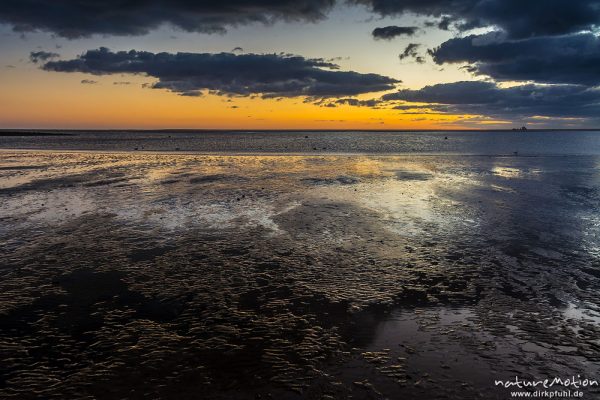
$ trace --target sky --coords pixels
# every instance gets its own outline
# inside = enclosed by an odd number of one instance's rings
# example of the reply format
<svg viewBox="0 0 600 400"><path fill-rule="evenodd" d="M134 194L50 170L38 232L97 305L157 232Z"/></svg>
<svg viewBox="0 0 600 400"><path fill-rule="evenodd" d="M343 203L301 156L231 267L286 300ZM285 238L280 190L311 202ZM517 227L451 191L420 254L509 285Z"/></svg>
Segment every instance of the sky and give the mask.
<svg viewBox="0 0 600 400"><path fill-rule="evenodd" d="M600 0L285 0L176 1L95 0L2 0L0 10L0 128L107 129L439 129L588 128L600 128Z"/></svg>

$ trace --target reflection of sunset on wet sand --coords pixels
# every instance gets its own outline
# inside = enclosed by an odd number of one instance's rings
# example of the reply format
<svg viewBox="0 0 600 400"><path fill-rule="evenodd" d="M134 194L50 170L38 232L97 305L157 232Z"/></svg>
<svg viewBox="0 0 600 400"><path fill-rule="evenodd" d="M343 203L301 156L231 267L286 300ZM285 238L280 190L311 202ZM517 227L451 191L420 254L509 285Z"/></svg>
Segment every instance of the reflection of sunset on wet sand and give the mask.
<svg viewBox="0 0 600 400"><path fill-rule="evenodd" d="M510 379L506 372L566 376L595 373L598 307L594 293L599 282L589 262L597 257L598 220L590 208L597 200L591 189L598 179L596 158L354 155L201 155L73 153L4 151L0 168L2 179L2 252L8 255L0 293L2 335L8 380L3 394L19 396L23 387L43 397L105 395L110 381L110 397L129 391L152 397L195 396L200 391L212 399L229 390L287 399L314 396L369 398L373 392L389 397L445 395L451 398L501 398L506 393L489 385L493 378Z"/></svg>

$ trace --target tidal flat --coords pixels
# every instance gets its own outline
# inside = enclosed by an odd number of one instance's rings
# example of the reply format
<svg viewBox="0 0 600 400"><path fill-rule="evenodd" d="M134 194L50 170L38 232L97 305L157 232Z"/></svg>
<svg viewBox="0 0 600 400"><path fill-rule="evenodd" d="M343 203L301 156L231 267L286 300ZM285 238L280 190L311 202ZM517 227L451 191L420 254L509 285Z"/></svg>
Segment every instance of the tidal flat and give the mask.
<svg viewBox="0 0 600 400"><path fill-rule="evenodd" d="M334 155L218 155L147 153L119 153L3 150L0 167L0 397L8 399L441 399L506 399L510 391L494 386L494 380L565 377L600 379L600 156ZM587 399L600 395L599 387L582 389Z"/></svg>

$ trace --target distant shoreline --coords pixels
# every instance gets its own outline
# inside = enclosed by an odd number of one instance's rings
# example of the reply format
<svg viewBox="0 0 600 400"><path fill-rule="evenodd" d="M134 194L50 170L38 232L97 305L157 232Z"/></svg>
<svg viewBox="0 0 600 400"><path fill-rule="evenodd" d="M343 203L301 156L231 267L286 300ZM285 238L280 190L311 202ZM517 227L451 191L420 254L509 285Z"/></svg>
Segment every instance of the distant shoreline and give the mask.
<svg viewBox="0 0 600 400"><path fill-rule="evenodd" d="M52 132L48 131L30 131L32 130L18 131L13 130L9 131L0 131L0 137L24 136L73 136L77 133L70 133L59 131Z"/></svg>

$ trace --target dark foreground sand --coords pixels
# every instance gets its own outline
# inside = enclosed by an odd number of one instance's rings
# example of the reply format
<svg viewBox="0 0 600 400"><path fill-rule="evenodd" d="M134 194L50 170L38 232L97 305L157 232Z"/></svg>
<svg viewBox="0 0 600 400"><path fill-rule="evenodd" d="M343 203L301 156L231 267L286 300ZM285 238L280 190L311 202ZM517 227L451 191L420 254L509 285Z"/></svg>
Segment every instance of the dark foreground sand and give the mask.
<svg viewBox="0 0 600 400"><path fill-rule="evenodd" d="M192 155L2 152L0 166L0 398L197 399L437 399L509 399L509 390L494 387L495 379L574 377L599 379L600 350L600 157L328 156L196 156ZM589 399L598 397L598 387L581 389Z"/></svg>

